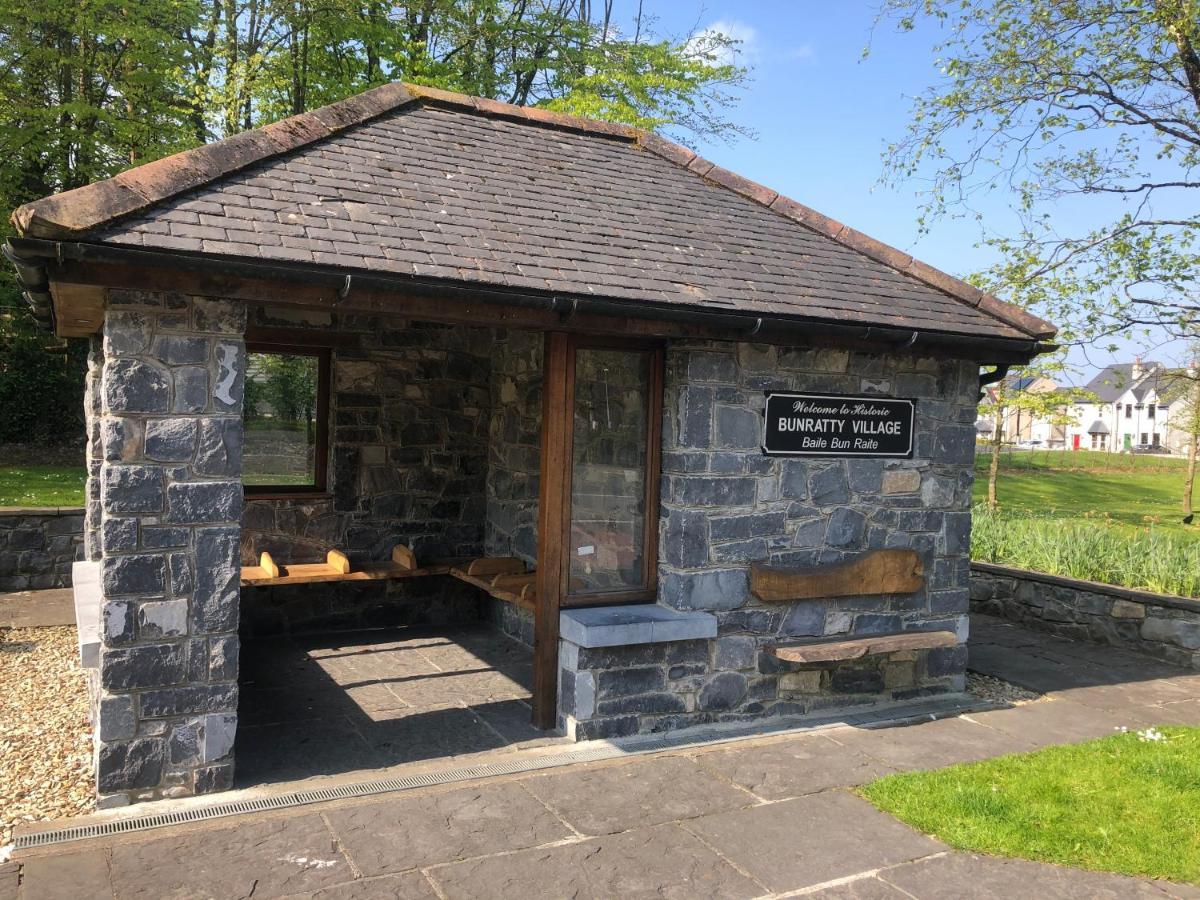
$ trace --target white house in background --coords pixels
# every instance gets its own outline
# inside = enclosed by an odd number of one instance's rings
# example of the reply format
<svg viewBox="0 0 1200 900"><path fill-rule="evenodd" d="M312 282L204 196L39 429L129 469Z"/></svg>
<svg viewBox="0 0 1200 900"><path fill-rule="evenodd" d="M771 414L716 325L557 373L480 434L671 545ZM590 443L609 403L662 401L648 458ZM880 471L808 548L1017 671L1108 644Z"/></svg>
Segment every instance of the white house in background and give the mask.
<svg viewBox="0 0 1200 900"><path fill-rule="evenodd" d="M1083 388L1095 398L1072 404L1073 424L1067 426L1066 444L1069 449L1105 450L1111 452L1126 452L1141 448L1165 448L1177 453L1174 437L1179 430L1170 430L1171 405L1178 405L1177 370L1170 370L1156 362L1144 362L1139 358L1130 363L1114 364L1102 370Z"/></svg>

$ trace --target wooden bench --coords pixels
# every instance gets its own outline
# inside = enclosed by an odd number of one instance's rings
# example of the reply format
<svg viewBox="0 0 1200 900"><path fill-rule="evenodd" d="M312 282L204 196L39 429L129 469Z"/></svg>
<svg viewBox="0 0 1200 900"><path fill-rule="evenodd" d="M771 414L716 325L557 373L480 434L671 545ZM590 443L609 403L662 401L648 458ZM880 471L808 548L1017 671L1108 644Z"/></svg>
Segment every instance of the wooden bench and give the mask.
<svg viewBox="0 0 1200 900"><path fill-rule="evenodd" d="M514 557L484 557L453 567L449 571L450 575L483 590L496 599L532 611L536 601L536 572L526 571L524 562Z"/></svg>
<svg viewBox="0 0 1200 900"><path fill-rule="evenodd" d="M353 567L344 553L337 550L329 550L325 563L278 564L267 551L260 554L259 565L241 567L241 586L265 586L352 581L372 581L448 574L454 564L448 563L421 567L417 565L414 554L406 545L396 545L392 551L392 561L367 563L357 568Z"/></svg>
<svg viewBox="0 0 1200 900"><path fill-rule="evenodd" d="M784 662L805 664L848 661L868 656L908 650L923 650L956 646L958 642L956 634L950 631L911 631L849 638L818 639L769 645L763 649L766 654Z"/></svg>

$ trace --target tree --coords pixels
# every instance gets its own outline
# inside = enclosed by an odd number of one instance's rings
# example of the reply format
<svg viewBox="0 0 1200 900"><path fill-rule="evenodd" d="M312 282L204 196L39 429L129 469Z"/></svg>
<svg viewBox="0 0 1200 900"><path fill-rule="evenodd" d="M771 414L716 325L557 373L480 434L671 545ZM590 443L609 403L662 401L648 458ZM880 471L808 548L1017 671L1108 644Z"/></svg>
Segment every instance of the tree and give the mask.
<svg viewBox="0 0 1200 900"><path fill-rule="evenodd" d="M1051 358L1015 368L986 392L979 406L980 416L991 417L993 422L986 503L991 510L998 506L997 490L1001 453L1012 420L1015 416L1018 423L1016 439L1020 439L1020 419L1024 415L1031 424L1037 418L1053 426L1064 426L1076 422L1070 411L1072 403L1083 399L1085 393L1073 388L1059 388L1052 380L1066 369L1060 358Z"/></svg>
<svg viewBox="0 0 1200 900"><path fill-rule="evenodd" d="M1192 524L1194 520L1193 492L1197 469L1197 458L1200 447L1200 340L1191 346L1191 361L1186 368L1170 371L1163 376L1159 390L1160 398L1168 400L1171 405L1170 429L1181 433L1184 437L1187 450L1187 463L1182 491L1181 508L1183 520L1186 524Z"/></svg>
<svg viewBox="0 0 1200 900"><path fill-rule="evenodd" d="M1067 337L1094 338L1140 326L1159 326L1175 336L1195 336L1200 328L1200 304L1195 289L1200 263L1197 253L1200 146L1200 6L1193 0L886 0L882 15L907 31L922 19L939 26L946 35L937 48L942 79L915 100L908 134L888 150L888 171L895 179L927 174L933 180L926 215L970 211L973 197L990 189L1013 190L1021 225L1015 234L985 234L1002 259L985 277L988 284L1016 288L1025 301L1070 327ZM1065 203L1079 213L1078 220L1097 224L1067 231L1059 214Z"/></svg>

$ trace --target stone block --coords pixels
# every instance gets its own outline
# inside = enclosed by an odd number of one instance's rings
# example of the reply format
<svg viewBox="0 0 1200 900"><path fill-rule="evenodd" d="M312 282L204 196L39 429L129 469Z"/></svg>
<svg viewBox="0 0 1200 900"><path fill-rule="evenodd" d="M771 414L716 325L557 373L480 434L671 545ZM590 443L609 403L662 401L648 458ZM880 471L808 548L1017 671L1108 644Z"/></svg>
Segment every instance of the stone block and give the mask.
<svg viewBox="0 0 1200 900"><path fill-rule="evenodd" d="M814 504L821 507L845 504L850 500L849 489L844 469L839 464L812 473L809 478L809 500Z"/></svg>
<svg viewBox="0 0 1200 900"><path fill-rule="evenodd" d="M141 531L141 539L142 547L146 549L159 549L176 548L186 546L190 538L190 529L181 527L162 527L152 526L148 527L142 526Z"/></svg>
<svg viewBox="0 0 1200 900"><path fill-rule="evenodd" d="M809 496L809 467L807 462L800 460L786 459L781 462L779 493L782 499L797 500L807 500Z"/></svg>
<svg viewBox="0 0 1200 900"><path fill-rule="evenodd" d="M135 518L120 518L104 517L101 523L101 543L105 553L122 553L134 551L138 548L139 532L139 520Z"/></svg>
<svg viewBox="0 0 1200 900"><path fill-rule="evenodd" d="M97 749L96 760L97 789L102 792L109 792L150 788L158 786L162 780L165 751L163 740L157 738L140 738L129 741L108 743L102 741Z"/></svg>
<svg viewBox="0 0 1200 900"><path fill-rule="evenodd" d="M796 601L789 610L779 632L781 636L797 637L802 636L818 636L825 633L825 621L826 613L825 604L819 601Z"/></svg>
<svg viewBox="0 0 1200 900"><path fill-rule="evenodd" d="M135 419L113 416L108 416L98 421L98 433L102 458L108 462L133 462L141 456L143 431L141 422Z"/></svg>
<svg viewBox="0 0 1200 900"><path fill-rule="evenodd" d="M681 447L708 448L711 444L713 409L713 389L693 386L687 386L680 390L677 413L678 442Z"/></svg>
<svg viewBox="0 0 1200 900"><path fill-rule="evenodd" d="M708 519L702 511L687 509L672 509L667 514L661 549L662 557L669 565L681 568L695 568L705 565L708 561Z"/></svg>
<svg viewBox="0 0 1200 900"><path fill-rule="evenodd" d="M701 710L722 711L735 709L743 700L747 694L748 684L745 676L735 672L723 672L716 675L701 689L698 699L698 706Z"/></svg>
<svg viewBox="0 0 1200 900"><path fill-rule="evenodd" d="M841 666L832 670L830 680L832 690L837 693L854 694L875 694L882 693L885 687L883 674L879 668L856 666Z"/></svg>
<svg viewBox="0 0 1200 900"><path fill-rule="evenodd" d="M145 453L148 458L158 461L169 462L186 462L191 460L195 452L198 429L196 419L175 417L162 419L151 419L147 421L145 433Z"/></svg>
<svg viewBox="0 0 1200 900"><path fill-rule="evenodd" d="M104 643L109 646L117 646L132 643L136 638L134 604L130 601L108 600L101 606L101 632Z"/></svg>
<svg viewBox="0 0 1200 900"><path fill-rule="evenodd" d="M665 602L676 609L689 610L726 610L738 608L746 603L749 598L748 572L744 569L719 569L695 573L666 572L662 580L661 595Z"/></svg>
<svg viewBox="0 0 1200 900"><path fill-rule="evenodd" d="M744 449L757 449L761 446L763 422L762 416L758 412L742 407L718 406L716 418L716 445L723 448Z"/></svg>
<svg viewBox="0 0 1200 900"><path fill-rule="evenodd" d="M101 741L114 741L125 740L135 737L137 725L133 694L101 694L96 709L96 720L98 727L98 736Z"/></svg>
<svg viewBox="0 0 1200 900"><path fill-rule="evenodd" d="M233 763L226 764L197 768L194 773L194 792L198 795L228 790L233 787Z"/></svg>
<svg viewBox="0 0 1200 900"><path fill-rule="evenodd" d="M164 507L163 470L157 466L123 465L107 465L101 468L101 499L104 512L110 515L142 513L160 513Z"/></svg>
<svg viewBox="0 0 1200 900"><path fill-rule="evenodd" d="M105 410L112 413L164 413L168 411L170 399L170 388L166 373L151 364L136 359L115 359L105 364L102 380L102 395Z"/></svg>
<svg viewBox="0 0 1200 900"><path fill-rule="evenodd" d="M1152 616L1145 619L1140 630L1141 637L1146 640L1172 644L1188 650L1200 650L1200 622L1156 617Z"/></svg>
<svg viewBox="0 0 1200 900"><path fill-rule="evenodd" d="M729 635L717 639L714 643L714 670L736 670L751 669L756 666L758 653L757 642L754 637L741 635Z"/></svg>
<svg viewBox="0 0 1200 900"><path fill-rule="evenodd" d="M794 530L792 545L798 548L818 548L824 545L827 520L824 518L813 518L798 522Z"/></svg>
<svg viewBox="0 0 1200 900"><path fill-rule="evenodd" d="M661 690L665 687L665 674L662 668L656 666L627 669L606 670L596 673L597 698L603 700L615 697L635 695Z"/></svg>
<svg viewBox="0 0 1200 900"><path fill-rule="evenodd" d="M820 692L822 675L822 671L818 669L782 673L778 680L778 691L794 694L815 694Z"/></svg>
<svg viewBox="0 0 1200 900"><path fill-rule="evenodd" d="M737 365L733 356L724 353L692 351L688 354L687 371L687 377L690 382L713 382L729 384L736 383L737 379Z"/></svg>
<svg viewBox="0 0 1200 900"><path fill-rule="evenodd" d="M242 469L243 431L241 420L233 418L204 418L200 422L199 446L193 470L198 474L208 476L225 476L240 477Z"/></svg>
<svg viewBox="0 0 1200 900"><path fill-rule="evenodd" d="M193 323L197 332L240 335L245 332L247 317L245 305L235 301L202 297L193 297L191 301L193 310Z"/></svg>
<svg viewBox="0 0 1200 900"><path fill-rule="evenodd" d="M140 312L111 310L105 316L103 331L103 352L106 357L135 356L145 352L149 346L152 324L152 318Z"/></svg>
<svg viewBox="0 0 1200 900"><path fill-rule="evenodd" d="M597 714L601 716L617 716L630 714L647 715L657 715L679 713L686 711L686 705L684 697L674 693L659 692L647 694L619 697L598 702Z"/></svg>
<svg viewBox="0 0 1200 900"><path fill-rule="evenodd" d="M921 489L922 476L919 470L911 469L892 469L884 472L881 479L882 494L889 495L915 493Z"/></svg>
<svg viewBox="0 0 1200 900"><path fill-rule="evenodd" d="M181 366L172 370L173 398L171 408L172 412L182 414L201 414L207 409L209 394L209 374L207 368L200 366Z"/></svg>
<svg viewBox="0 0 1200 900"><path fill-rule="evenodd" d="M942 555L952 556L967 555L970 551L971 516L970 512L946 512L942 520L942 530L939 551Z"/></svg>
<svg viewBox="0 0 1200 900"><path fill-rule="evenodd" d="M726 508L754 505L757 495L757 480L749 477L671 476L671 495L675 503L691 507L715 507Z"/></svg>
<svg viewBox="0 0 1200 900"><path fill-rule="evenodd" d="M207 339L202 337L178 336L160 336L155 339L153 352L158 359L172 366L183 365L205 365L208 360L209 347Z"/></svg>
<svg viewBox="0 0 1200 900"><path fill-rule="evenodd" d="M832 547L856 547L862 543L866 519L860 511L846 507L839 507L833 511L829 518L825 534L825 543Z"/></svg>
<svg viewBox="0 0 1200 900"><path fill-rule="evenodd" d="M1144 619L1146 616L1146 610L1143 604L1122 599L1115 599L1112 604L1111 615L1116 618L1125 619Z"/></svg>
<svg viewBox="0 0 1200 900"><path fill-rule="evenodd" d="M205 715L203 722L203 737L201 757L201 762L208 763L216 762L229 756L233 749L236 735L237 719L236 715L222 714L224 715Z"/></svg>
<svg viewBox="0 0 1200 900"><path fill-rule="evenodd" d="M938 426L935 433L933 455L942 465L959 465L968 466L973 463L976 443L976 431L972 425L947 425Z"/></svg>
<svg viewBox="0 0 1200 900"><path fill-rule="evenodd" d="M236 634L211 639L208 646L208 680L213 682L226 681L236 681L238 676L240 641Z"/></svg>
<svg viewBox="0 0 1200 900"><path fill-rule="evenodd" d="M104 597L130 594L163 593L166 585L166 558L160 554L132 554L123 556L106 556L101 562L101 581Z"/></svg>
<svg viewBox="0 0 1200 900"><path fill-rule="evenodd" d="M197 528L195 542L196 582L193 600L193 618L198 633L220 633L237 631L240 590L240 577L239 528Z"/></svg>
<svg viewBox="0 0 1200 900"><path fill-rule="evenodd" d="M140 711L142 719L236 711L238 691L237 686L232 684L212 685L185 685L143 691L140 697Z"/></svg>
<svg viewBox="0 0 1200 900"><path fill-rule="evenodd" d="M201 524L231 522L239 521L242 497L241 483L237 481L214 481L210 482L188 482L171 484L167 490L168 511L163 521L175 524Z"/></svg>
<svg viewBox="0 0 1200 900"><path fill-rule="evenodd" d="M186 599L164 601L153 601L140 604L137 611L138 619L138 635L143 638L156 638L180 636L187 634L188 614L188 603Z"/></svg>
<svg viewBox="0 0 1200 900"><path fill-rule="evenodd" d="M150 644L118 649L105 649L101 655L101 683L106 690L118 692L176 684L183 680L185 673L185 660L182 646L177 644Z"/></svg>
<svg viewBox="0 0 1200 900"><path fill-rule="evenodd" d="M848 459L846 463L848 484L851 491L861 494L876 494L881 492L883 472L883 459Z"/></svg>

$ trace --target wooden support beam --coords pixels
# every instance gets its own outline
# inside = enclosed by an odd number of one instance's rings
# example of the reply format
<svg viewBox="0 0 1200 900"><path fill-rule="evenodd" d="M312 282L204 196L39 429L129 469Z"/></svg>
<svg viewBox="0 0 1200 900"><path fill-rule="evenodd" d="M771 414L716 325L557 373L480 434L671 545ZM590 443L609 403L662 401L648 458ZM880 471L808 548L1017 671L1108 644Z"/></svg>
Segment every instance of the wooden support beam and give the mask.
<svg viewBox="0 0 1200 900"><path fill-rule="evenodd" d="M485 557L472 560L465 568L466 574L480 577L493 575L523 573L525 569L525 563L516 557Z"/></svg>
<svg viewBox="0 0 1200 900"><path fill-rule="evenodd" d="M750 587L753 594L764 602L788 602L807 599L821 599L837 597L911 593L921 589L924 584L923 564L919 555L913 549L887 549L870 551L854 559L841 563L809 568L783 567L754 562L750 569Z"/></svg>
<svg viewBox="0 0 1200 900"><path fill-rule="evenodd" d="M766 654L784 662L801 663L815 663L848 661L868 656L908 650L923 650L957 646L956 633L949 631L933 631L929 632L911 632L877 635L841 640L821 640L769 646L765 648Z"/></svg>
<svg viewBox="0 0 1200 900"><path fill-rule="evenodd" d="M535 612L533 724L544 730L557 725L557 698L559 619L561 602L566 593L570 562L565 549L569 546L574 377L574 359L568 334L548 331L544 343L538 531L538 553Z"/></svg>
<svg viewBox="0 0 1200 900"><path fill-rule="evenodd" d="M84 337L99 331L103 324L104 316L104 288L96 285L56 281L51 283L50 288L55 314L56 334L61 337Z"/></svg>

